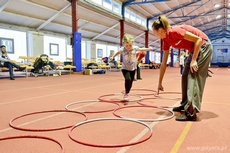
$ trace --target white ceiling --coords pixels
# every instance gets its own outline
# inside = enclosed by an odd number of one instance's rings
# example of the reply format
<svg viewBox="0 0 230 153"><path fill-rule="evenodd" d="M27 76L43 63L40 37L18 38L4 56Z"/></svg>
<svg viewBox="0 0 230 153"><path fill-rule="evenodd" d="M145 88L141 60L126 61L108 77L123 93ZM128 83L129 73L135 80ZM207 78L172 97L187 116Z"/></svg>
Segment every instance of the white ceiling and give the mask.
<svg viewBox="0 0 230 153"><path fill-rule="evenodd" d="M172 0L163 2L147 3L147 1L155 1L153 0L128 0L134 3L142 2L146 2L146 4L135 4L124 7L133 11L137 14L143 17L151 19L151 21L157 18L159 14L165 14L170 20L172 25L175 24L188 24L196 27L204 31L210 38L213 41L224 38L230 39L229 17L228 16L230 7L227 0ZM72 32L71 3L66 0L0 0L0 27L5 28L21 29L44 32L50 31L49 32L68 35L70 36ZM120 24L119 22L122 18L122 16L114 13L93 3L89 0L78 0L78 30L82 35L83 38L85 38L97 41L104 41L119 44L120 42ZM148 29L144 26L141 26L127 19L125 21L125 32L136 37L135 41L141 48L145 43L145 36L144 32ZM158 50L159 46L159 41L150 30L149 35L149 44ZM119 3L127 2L127 0L113 0ZM220 7L214 8L214 4L220 4ZM217 15L221 15L223 16L217 19ZM162 0L154 0L157 1L164 1Z"/></svg>

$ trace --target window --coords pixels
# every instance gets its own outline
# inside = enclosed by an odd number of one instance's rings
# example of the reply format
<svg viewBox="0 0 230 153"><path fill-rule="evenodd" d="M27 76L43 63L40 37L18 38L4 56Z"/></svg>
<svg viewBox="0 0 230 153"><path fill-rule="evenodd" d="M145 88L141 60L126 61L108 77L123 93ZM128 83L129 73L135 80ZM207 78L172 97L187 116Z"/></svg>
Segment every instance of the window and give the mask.
<svg viewBox="0 0 230 153"><path fill-rule="evenodd" d="M50 45L50 55L60 56L59 55L59 45L58 44L50 43L49 47Z"/></svg>
<svg viewBox="0 0 230 153"><path fill-rule="evenodd" d="M146 26L146 19L142 18L141 21L143 26Z"/></svg>
<svg viewBox="0 0 230 153"><path fill-rule="evenodd" d="M102 58L103 56L103 50L102 49L98 49L97 52L97 56L98 58Z"/></svg>
<svg viewBox="0 0 230 153"><path fill-rule="evenodd" d="M139 24L141 24L141 17L137 15L136 16L136 22Z"/></svg>
<svg viewBox="0 0 230 153"><path fill-rule="evenodd" d="M130 13L130 19L134 21L136 21L136 17L135 13L131 12Z"/></svg>
<svg viewBox="0 0 230 153"><path fill-rule="evenodd" d="M92 2L102 5L102 0L91 0Z"/></svg>
<svg viewBox="0 0 230 153"><path fill-rule="evenodd" d="M125 10L125 17L128 18L129 18L130 14L130 11L126 9Z"/></svg>
<svg viewBox="0 0 230 153"><path fill-rule="evenodd" d="M111 10L112 10L112 0L103 0L103 6Z"/></svg>
<svg viewBox="0 0 230 153"><path fill-rule="evenodd" d="M148 29L152 30L152 24L154 23L150 22L149 23Z"/></svg>
<svg viewBox="0 0 230 153"><path fill-rule="evenodd" d="M14 54L14 39L6 38L1 38L0 36L0 45L5 45L6 47L7 54L8 53Z"/></svg>
<svg viewBox="0 0 230 153"><path fill-rule="evenodd" d="M119 14L121 14L121 8L120 4L114 2L113 7L113 11Z"/></svg>

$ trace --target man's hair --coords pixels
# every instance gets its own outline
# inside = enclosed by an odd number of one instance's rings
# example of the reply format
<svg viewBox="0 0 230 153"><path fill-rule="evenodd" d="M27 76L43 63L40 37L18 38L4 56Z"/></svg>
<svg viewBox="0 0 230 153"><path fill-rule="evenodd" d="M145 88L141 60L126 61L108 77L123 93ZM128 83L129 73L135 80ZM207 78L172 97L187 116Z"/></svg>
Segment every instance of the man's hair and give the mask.
<svg viewBox="0 0 230 153"><path fill-rule="evenodd" d="M1 45L0 48L7 47L5 45Z"/></svg>

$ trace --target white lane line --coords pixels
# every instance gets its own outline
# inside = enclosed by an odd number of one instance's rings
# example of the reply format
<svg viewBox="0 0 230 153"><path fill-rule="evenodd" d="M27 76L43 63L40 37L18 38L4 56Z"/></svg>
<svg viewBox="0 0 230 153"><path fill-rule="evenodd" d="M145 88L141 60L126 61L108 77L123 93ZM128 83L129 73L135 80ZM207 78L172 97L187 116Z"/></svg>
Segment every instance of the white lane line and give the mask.
<svg viewBox="0 0 230 153"><path fill-rule="evenodd" d="M139 140L150 131L146 128L144 130L140 132L137 136L132 139L129 143L138 141ZM126 146L128 147L122 147L119 151L118 149L117 153L125 153L129 148L130 150L131 146ZM157 119L161 119L165 117L167 117L165 116L169 113L167 112L164 113L164 114L157 118ZM152 128L157 124L160 122L152 122L149 126ZM178 102L173 105L173 106L177 106L178 105L180 101L178 101Z"/></svg>

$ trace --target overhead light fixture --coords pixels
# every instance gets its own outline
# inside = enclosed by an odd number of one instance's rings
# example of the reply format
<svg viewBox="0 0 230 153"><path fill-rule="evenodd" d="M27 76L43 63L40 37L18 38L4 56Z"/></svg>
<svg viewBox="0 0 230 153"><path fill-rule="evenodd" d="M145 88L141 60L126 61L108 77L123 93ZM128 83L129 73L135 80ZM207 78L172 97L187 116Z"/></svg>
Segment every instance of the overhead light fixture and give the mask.
<svg viewBox="0 0 230 153"><path fill-rule="evenodd" d="M222 15L217 15L216 18L220 18L221 16Z"/></svg>
<svg viewBox="0 0 230 153"><path fill-rule="evenodd" d="M214 8L216 8L220 7L220 4L214 4Z"/></svg>

